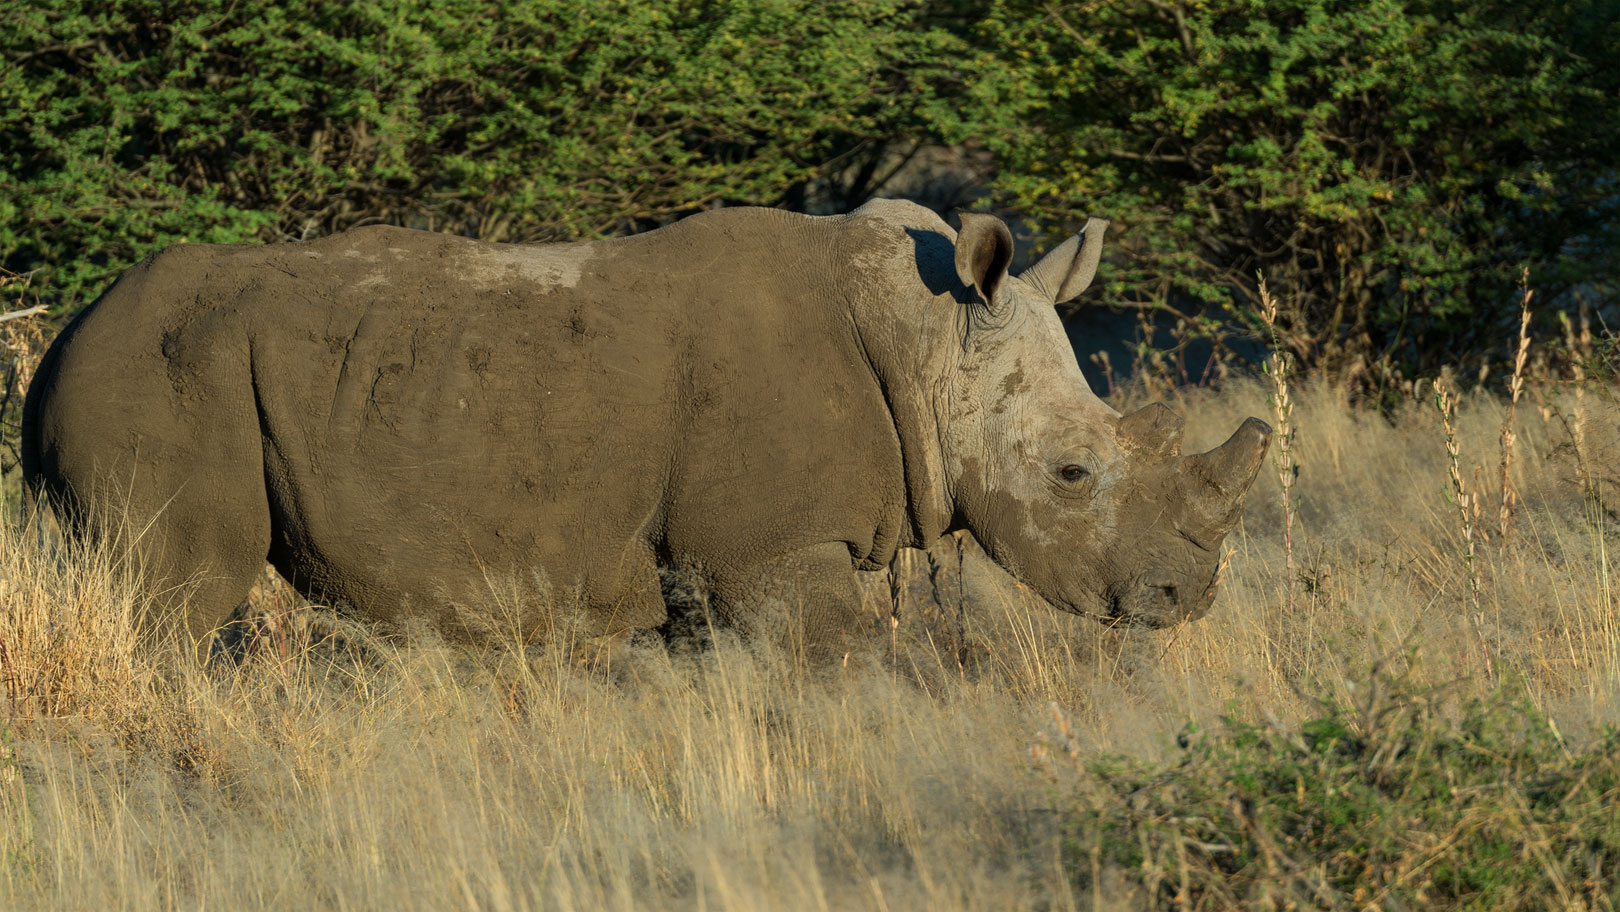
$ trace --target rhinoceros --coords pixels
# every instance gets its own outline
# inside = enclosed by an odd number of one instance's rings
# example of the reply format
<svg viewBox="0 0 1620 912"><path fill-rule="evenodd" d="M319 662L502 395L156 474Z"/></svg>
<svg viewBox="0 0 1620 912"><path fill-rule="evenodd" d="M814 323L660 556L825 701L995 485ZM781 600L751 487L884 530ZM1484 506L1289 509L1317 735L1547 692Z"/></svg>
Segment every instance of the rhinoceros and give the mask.
<svg viewBox="0 0 1620 912"><path fill-rule="evenodd" d="M885 568L899 547L925 547L952 530L968 529L994 561L1059 609L1108 621L1160 626L1203 614L1211 603L1219 550L1266 450L1270 428L1251 417L1218 449L1181 456L1181 419L1160 404L1121 417L1088 389L1054 306L1084 292L1097 267L1106 222L1095 220L1026 270L1010 276L1013 236L996 216L963 214L960 233L917 204L876 200L847 215L815 217L755 207L712 210L635 237L565 244L507 245L394 227L363 227L315 241L258 246L178 245L130 269L52 345L26 398L23 466L29 490L54 502L76 536L108 536L110 516L141 530L152 585L185 592L184 617L199 641L226 619L268 561L303 594L384 624L419 618L456 639L479 635L466 612L500 575L539 575L576 598L590 636L657 627L668 617L659 568L681 565L698 574L719 617L743 620L769 598L790 604L791 639L813 653L838 655L863 626L857 572Z"/></svg>

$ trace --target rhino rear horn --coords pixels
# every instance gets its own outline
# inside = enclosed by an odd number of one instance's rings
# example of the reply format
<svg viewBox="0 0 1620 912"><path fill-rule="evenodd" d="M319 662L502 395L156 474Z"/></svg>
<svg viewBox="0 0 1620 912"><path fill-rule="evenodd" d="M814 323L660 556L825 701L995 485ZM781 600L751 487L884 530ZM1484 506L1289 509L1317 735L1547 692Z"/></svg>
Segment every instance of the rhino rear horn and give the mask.
<svg viewBox="0 0 1620 912"><path fill-rule="evenodd" d="M1179 455L1184 425L1183 419L1165 404L1155 402L1120 418L1115 437L1122 446L1139 454L1162 458Z"/></svg>
<svg viewBox="0 0 1620 912"><path fill-rule="evenodd" d="M992 312L999 309L999 297L1013 253L1013 239L1010 231L1002 220L992 215L980 213L962 213L960 217L962 226L957 238L955 249L955 265L960 280L969 287L975 289Z"/></svg>
<svg viewBox="0 0 1620 912"><path fill-rule="evenodd" d="M1095 275L1100 259L1103 241L1109 222L1100 218L1090 218L1080 233L1071 237L1019 275L1056 305L1075 299L1089 287Z"/></svg>
<svg viewBox="0 0 1620 912"><path fill-rule="evenodd" d="M1265 422L1253 417L1247 419L1225 443L1207 452L1186 457L1181 464L1189 477L1190 486L1188 501L1204 524L1220 528L1223 535L1234 521L1243 497L1254 480L1267 450L1272 430Z"/></svg>

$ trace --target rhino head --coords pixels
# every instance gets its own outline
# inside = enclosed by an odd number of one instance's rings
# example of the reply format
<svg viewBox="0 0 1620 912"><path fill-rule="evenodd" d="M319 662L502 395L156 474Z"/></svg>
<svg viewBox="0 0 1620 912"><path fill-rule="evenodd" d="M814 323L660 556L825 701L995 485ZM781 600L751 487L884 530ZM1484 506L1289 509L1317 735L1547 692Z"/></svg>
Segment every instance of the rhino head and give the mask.
<svg viewBox="0 0 1620 912"><path fill-rule="evenodd" d="M1270 427L1249 417L1224 444L1206 453L1181 454L1182 419L1161 403L1122 416L1092 393L1083 376L1054 306L1084 292L1094 275L1107 222L1097 219L1020 275L1007 274L1014 244L1006 226L993 216L968 214L955 242L955 262L966 320L961 359L950 380L949 400L942 414L945 474L955 512L953 525L969 529L994 560L1058 608L1114 623L1160 627L1204 615L1213 601L1222 540L1234 524L1268 446Z"/></svg>

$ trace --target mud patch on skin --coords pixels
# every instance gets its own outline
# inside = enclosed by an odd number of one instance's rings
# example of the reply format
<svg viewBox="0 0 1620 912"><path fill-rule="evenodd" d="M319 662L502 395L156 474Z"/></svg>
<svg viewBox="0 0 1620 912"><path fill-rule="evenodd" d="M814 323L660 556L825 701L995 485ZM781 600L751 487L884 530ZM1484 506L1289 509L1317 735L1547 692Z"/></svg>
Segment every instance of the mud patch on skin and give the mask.
<svg viewBox="0 0 1620 912"><path fill-rule="evenodd" d="M481 389L488 389L489 383L488 374L493 354L492 349L483 345L473 345L468 349L466 354L468 367L477 378Z"/></svg>
<svg viewBox="0 0 1620 912"><path fill-rule="evenodd" d="M562 325L565 332L565 336L571 343L580 344L590 341L596 334L587 318L587 310L581 306L576 306L570 309Z"/></svg>
<svg viewBox="0 0 1620 912"><path fill-rule="evenodd" d="M582 245L523 246L519 245L481 245L467 248L464 277L487 287L501 287L514 284L558 288L573 288L580 282L589 254Z"/></svg>
<svg viewBox="0 0 1620 912"><path fill-rule="evenodd" d="M1022 368L1022 360L1016 360L1012 370L1003 379L1001 383L1001 398L992 409L992 414L1003 414L1010 408L1012 402L1027 391L1029 387Z"/></svg>

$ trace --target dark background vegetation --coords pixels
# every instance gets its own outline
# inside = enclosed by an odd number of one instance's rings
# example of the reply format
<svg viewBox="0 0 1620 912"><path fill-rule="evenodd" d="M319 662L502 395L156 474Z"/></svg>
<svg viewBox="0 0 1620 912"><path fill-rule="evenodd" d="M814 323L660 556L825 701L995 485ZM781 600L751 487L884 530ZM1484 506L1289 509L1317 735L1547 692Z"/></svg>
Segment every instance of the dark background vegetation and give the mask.
<svg viewBox="0 0 1620 912"><path fill-rule="evenodd" d="M64 315L85 304L128 264L175 241L254 242L299 239L380 221L512 242L606 236L646 229L704 208L745 203L838 212L944 171L955 189L933 201L998 209L1041 234L1063 235L1092 213L1116 220L1103 300L1171 313L1184 333L1222 339L1258 330L1251 304L1258 269L1281 300L1280 342L1303 361L1366 390L1449 363L1502 361L1514 334L1521 268L1543 300L1601 315L1615 303L1620 238L1620 0L1495 3L1478 0L1121 0L1114 2L807 0L577 2L460 0L101 2L32 0L0 9L0 266L33 276L31 291ZM1544 311L1537 331L1556 337L1559 323Z"/></svg>

